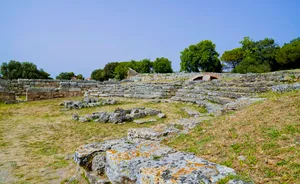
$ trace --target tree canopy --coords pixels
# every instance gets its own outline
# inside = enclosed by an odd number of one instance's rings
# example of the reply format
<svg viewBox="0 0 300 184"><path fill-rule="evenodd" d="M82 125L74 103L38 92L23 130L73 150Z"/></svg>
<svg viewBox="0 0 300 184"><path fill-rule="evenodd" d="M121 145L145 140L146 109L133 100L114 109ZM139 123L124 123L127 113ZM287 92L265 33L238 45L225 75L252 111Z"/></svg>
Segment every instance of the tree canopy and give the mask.
<svg viewBox="0 0 300 184"><path fill-rule="evenodd" d="M82 74L78 74L76 77L76 79L80 80L84 80L84 78Z"/></svg>
<svg viewBox="0 0 300 184"><path fill-rule="evenodd" d="M104 76L104 72L103 69L98 69L94 70L91 74L91 78L94 80L100 81L104 81L105 80Z"/></svg>
<svg viewBox="0 0 300 184"><path fill-rule="evenodd" d="M5 63L7 62L2 63L0 73L1 74L3 79L17 79L21 78L26 79L50 79L50 74L49 74L42 69L37 69L37 66L34 64L30 62L21 62L13 60L9 61L11 62Z"/></svg>
<svg viewBox="0 0 300 184"><path fill-rule="evenodd" d="M300 68L300 38L296 38L289 43L284 45L281 49L277 51L276 55L276 59L283 69L289 69Z"/></svg>
<svg viewBox="0 0 300 184"><path fill-rule="evenodd" d="M233 72L242 73L247 73L249 72L258 73L274 71L280 69L280 66L276 60L276 54L280 49L279 45L275 43L274 39L270 38L266 38L262 40L255 41L249 37L245 37L241 42L240 40L241 47L230 50L224 52L220 59L227 64L233 68Z"/></svg>
<svg viewBox="0 0 300 184"><path fill-rule="evenodd" d="M153 63L153 69L155 73L171 73L173 72L171 62L169 59L162 57L160 58L156 58L156 59Z"/></svg>
<svg viewBox="0 0 300 184"><path fill-rule="evenodd" d="M234 68L243 60L244 54L243 49L241 48L237 48L227 51L224 52L220 59L225 62L225 63L229 65L229 67Z"/></svg>
<svg viewBox="0 0 300 184"><path fill-rule="evenodd" d="M75 78L75 76L74 72L61 72L57 77L56 75L56 79L63 80L71 80L74 76Z"/></svg>
<svg viewBox="0 0 300 184"><path fill-rule="evenodd" d="M151 62L151 60L149 59L143 59L139 61L134 60L122 62L113 62L106 64L104 68L102 69L97 69L92 72L91 77L92 79L102 81L110 79L116 79L121 80L126 78L129 68L133 69L139 73L150 73L154 71L154 63L156 62ZM156 72L160 73L167 72L172 72L171 61L170 61L166 58L157 58ZM162 66L166 68L163 69L159 68Z"/></svg>
<svg viewBox="0 0 300 184"><path fill-rule="evenodd" d="M181 58L180 69L181 71L192 72L197 72L201 71L210 72L221 72L222 70L222 66L220 61L218 58L219 54L215 51L216 46L212 41L208 40L204 40L195 45L191 45L187 48L184 49L181 53L180 60Z"/></svg>

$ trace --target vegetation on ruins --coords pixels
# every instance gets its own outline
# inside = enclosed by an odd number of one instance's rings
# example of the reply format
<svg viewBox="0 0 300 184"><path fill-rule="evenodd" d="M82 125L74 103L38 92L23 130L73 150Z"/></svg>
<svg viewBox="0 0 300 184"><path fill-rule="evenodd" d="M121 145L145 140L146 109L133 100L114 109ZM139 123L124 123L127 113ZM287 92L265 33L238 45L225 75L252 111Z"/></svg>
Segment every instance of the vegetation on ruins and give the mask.
<svg viewBox="0 0 300 184"><path fill-rule="evenodd" d="M26 79L50 79L50 74L46 72L42 69L38 69L36 65L30 62L21 62L13 60L9 61L11 62L5 63L7 62L2 63L0 71L0 75L1 74L3 79L9 79L9 80L13 79L17 79L21 78Z"/></svg>
<svg viewBox="0 0 300 184"><path fill-rule="evenodd" d="M208 40L204 40L194 45L190 45L189 47L184 49L181 53L180 60L181 58L180 69L181 71L192 72L197 72L201 71L210 72L221 72L222 70L222 66L220 61L218 57L219 53L215 50L216 46L212 41Z"/></svg>

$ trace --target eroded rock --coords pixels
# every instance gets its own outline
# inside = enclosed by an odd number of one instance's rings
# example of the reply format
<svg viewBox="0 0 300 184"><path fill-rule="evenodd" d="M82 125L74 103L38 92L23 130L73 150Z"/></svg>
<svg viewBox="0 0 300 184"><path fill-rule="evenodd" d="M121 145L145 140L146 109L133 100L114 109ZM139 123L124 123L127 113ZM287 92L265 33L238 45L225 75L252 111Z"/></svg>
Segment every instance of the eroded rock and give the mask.
<svg viewBox="0 0 300 184"><path fill-rule="evenodd" d="M147 123L155 122L158 120L154 119L145 119L141 120L136 120L132 121L138 124L142 124Z"/></svg>
<svg viewBox="0 0 300 184"><path fill-rule="evenodd" d="M161 113L157 114L157 117L161 119L162 118L166 118L166 115L164 113Z"/></svg>
<svg viewBox="0 0 300 184"><path fill-rule="evenodd" d="M158 114L163 117L165 116L161 111L153 109L142 108L126 109L118 108L114 110L115 111L110 113L108 112L95 112L81 117L76 114L75 113L72 117L73 120L77 120L80 122L87 122L93 120L96 122L105 123L109 122L110 123L119 124L121 123L133 121L133 119L138 118L143 118L147 116L153 116ZM142 123L149 122L149 120L136 120L136 123ZM157 121L152 119L151 122Z"/></svg>
<svg viewBox="0 0 300 184"><path fill-rule="evenodd" d="M142 184L147 183L151 184L164 183L193 183L215 183L219 180L229 175L234 175L235 173L233 169L213 163L195 156L195 155L176 151L167 146L162 145L156 142L150 141L142 141L134 143L121 139L114 142L106 143L99 143L92 145L87 145L80 148L76 153L77 163L83 166L85 166L87 177L92 184L108 180L102 179L101 178L105 177L102 172L99 174L98 170L103 171L105 166L105 174L111 183L133 183ZM87 165L92 165L90 169Z"/></svg>

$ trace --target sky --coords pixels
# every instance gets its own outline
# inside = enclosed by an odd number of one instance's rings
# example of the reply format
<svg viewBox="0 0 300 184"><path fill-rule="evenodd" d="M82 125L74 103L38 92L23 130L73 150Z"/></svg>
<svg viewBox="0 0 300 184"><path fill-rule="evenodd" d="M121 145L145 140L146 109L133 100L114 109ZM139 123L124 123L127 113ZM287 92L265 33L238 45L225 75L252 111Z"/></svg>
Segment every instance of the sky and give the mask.
<svg viewBox="0 0 300 184"><path fill-rule="evenodd" d="M42 68L54 77L61 72L74 72L89 77L93 70L104 67L106 63L119 61L140 60L146 58L154 60L158 57L166 57L171 60L174 71L180 71L180 52L191 44L195 44L203 40L212 40L216 45L216 50L221 54L226 51L240 46L239 42L247 35L257 41L266 37L274 38L280 46L295 38L300 36L300 0L194 0L118 0L111 0L107 1L101 0L25 0L0 0L0 64L12 60L33 62L38 68Z"/></svg>

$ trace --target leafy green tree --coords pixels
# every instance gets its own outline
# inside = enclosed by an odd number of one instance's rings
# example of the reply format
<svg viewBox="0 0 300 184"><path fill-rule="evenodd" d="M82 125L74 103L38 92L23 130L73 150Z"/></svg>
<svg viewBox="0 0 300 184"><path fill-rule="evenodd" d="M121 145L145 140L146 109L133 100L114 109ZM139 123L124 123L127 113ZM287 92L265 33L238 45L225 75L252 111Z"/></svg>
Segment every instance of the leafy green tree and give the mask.
<svg viewBox="0 0 300 184"><path fill-rule="evenodd" d="M169 59L162 57L160 58L156 58L156 59L153 63L153 69L155 73L171 73L173 72L171 62Z"/></svg>
<svg viewBox="0 0 300 184"><path fill-rule="evenodd" d="M224 52L220 59L224 62L228 64L231 68L234 68L243 60L244 56L244 52L242 48L235 48L235 49L227 51Z"/></svg>
<svg viewBox="0 0 300 184"><path fill-rule="evenodd" d="M250 57L246 57L244 60L235 67L233 72L242 73L260 73L269 72L271 69L269 64L265 63L260 63L255 59Z"/></svg>
<svg viewBox="0 0 300 184"><path fill-rule="evenodd" d="M56 79L63 80L70 80L75 76L74 72L61 72L57 77L56 75Z"/></svg>
<svg viewBox="0 0 300 184"><path fill-rule="evenodd" d="M80 80L84 80L84 78L82 74L78 74L76 77L76 79Z"/></svg>
<svg viewBox="0 0 300 184"><path fill-rule="evenodd" d="M103 70L104 74L104 79L106 80L115 78L115 69L118 65L120 63L116 62L111 62L107 64L106 64Z"/></svg>
<svg viewBox="0 0 300 184"><path fill-rule="evenodd" d="M225 51L221 58L221 60L225 62L233 67L233 72L244 73L250 72L257 73L275 71L281 68L276 60L276 54L280 47L275 43L274 39L266 38L262 40L256 41L248 37L244 37L243 41L240 41L241 47L229 51Z"/></svg>
<svg viewBox="0 0 300 184"><path fill-rule="evenodd" d="M199 72L199 70L209 72L221 72L222 70L222 66L220 61L218 58L219 54L215 51L216 46L212 41L208 40L204 40L195 45L191 45L183 50L180 57L181 61L180 65L181 67L181 71L192 72Z"/></svg>
<svg viewBox="0 0 300 184"><path fill-rule="evenodd" d="M120 62L116 68L115 69L115 78L121 80L125 79L127 77L127 73L130 66L132 66L132 63L130 62Z"/></svg>
<svg viewBox="0 0 300 184"><path fill-rule="evenodd" d="M291 69L300 68L300 38L296 38L289 43L284 45L281 49L277 51L276 55L276 59L283 69Z"/></svg>
<svg viewBox="0 0 300 184"><path fill-rule="evenodd" d="M104 76L104 72L103 69L97 69L93 71L91 75L91 78L94 80L100 81L104 81L105 80Z"/></svg>
<svg viewBox="0 0 300 184"><path fill-rule="evenodd" d="M241 66L235 69L236 72L243 73L246 71L250 71L250 68L249 70L245 69L246 65L247 66L250 67L252 72L257 72L257 73L274 71L280 68L276 60L276 52L281 48L275 43L274 39L270 38L266 38L262 40L256 41L254 41L248 37L245 37L240 43L242 44L242 48L244 53L244 59L248 58L247 59L247 61L239 63L242 65L246 64L245 65L245 66ZM251 58L251 61L255 60L255 62L250 62L253 64L249 65L250 58ZM245 70L240 70L240 68L245 68L243 69ZM257 67L257 69L253 68Z"/></svg>
<svg viewBox="0 0 300 184"><path fill-rule="evenodd" d="M153 65L153 63L149 60L151 59L144 59L139 62L140 64L140 69L137 71L140 73L150 73L152 71Z"/></svg>
<svg viewBox="0 0 300 184"><path fill-rule="evenodd" d="M3 76L4 79L17 79L21 78L28 79L49 79L50 74L49 74L42 69L38 70L36 65L32 63L28 62L20 62L12 60L10 62L6 63L7 62L2 63L0 72Z"/></svg>
<svg viewBox="0 0 300 184"><path fill-rule="evenodd" d="M38 78L43 79L52 79L50 76L50 74L46 72L42 69L39 70L39 75L40 77Z"/></svg>

